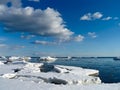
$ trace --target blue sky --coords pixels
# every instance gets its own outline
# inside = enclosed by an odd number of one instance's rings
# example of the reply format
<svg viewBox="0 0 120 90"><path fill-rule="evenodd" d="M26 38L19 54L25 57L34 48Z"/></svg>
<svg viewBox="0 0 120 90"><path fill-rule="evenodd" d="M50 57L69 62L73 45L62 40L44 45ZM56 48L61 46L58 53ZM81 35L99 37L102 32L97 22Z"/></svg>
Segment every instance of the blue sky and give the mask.
<svg viewBox="0 0 120 90"><path fill-rule="evenodd" d="M54 56L120 56L120 47L119 49L120 44L119 39L120 41L120 11L119 13L120 4L119 6L120 1L118 0L84 0L29 0L1 0L0 3L0 55L17 55L24 56L22 55L29 56L45 56L49 55Z"/></svg>

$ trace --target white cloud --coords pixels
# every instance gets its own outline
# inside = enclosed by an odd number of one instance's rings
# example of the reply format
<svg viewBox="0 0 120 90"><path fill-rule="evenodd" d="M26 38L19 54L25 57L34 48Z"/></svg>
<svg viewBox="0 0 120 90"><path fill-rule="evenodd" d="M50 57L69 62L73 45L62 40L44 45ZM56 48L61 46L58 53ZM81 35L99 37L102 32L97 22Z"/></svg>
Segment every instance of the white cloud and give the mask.
<svg viewBox="0 0 120 90"><path fill-rule="evenodd" d="M10 46L8 47L13 50L22 49L26 47L22 45L21 45L16 45L12 46Z"/></svg>
<svg viewBox="0 0 120 90"><path fill-rule="evenodd" d="M23 35L23 33L20 37L23 39L30 39L36 36L34 35Z"/></svg>
<svg viewBox="0 0 120 90"><path fill-rule="evenodd" d="M84 15L79 19L81 20L94 20L102 18L103 14L99 12L94 12L96 13L91 14L93 13L88 13Z"/></svg>
<svg viewBox="0 0 120 90"><path fill-rule="evenodd" d="M46 52L42 51L44 52L36 51L38 52L33 52L32 55L37 56L57 56L55 54L51 52L52 53Z"/></svg>
<svg viewBox="0 0 120 90"><path fill-rule="evenodd" d="M112 20L118 20L120 18L116 17L107 16L109 17L103 17L103 14L99 12L94 12L96 13L88 13L84 15L81 17L80 16L80 20L84 20L89 21L96 20L97 19L105 21Z"/></svg>
<svg viewBox="0 0 120 90"><path fill-rule="evenodd" d="M101 19L107 21L112 19L112 17L108 16L108 17Z"/></svg>
<svg viewBox="0 0 120 90"><path fill-rule="evenodd" d="M8 46L5 44L0 44L0 48L4 48Z"/></svg>
<svg viewBox="0 0 120 90"><path fill-rule="evenodd" d="M89 13L84 15L79 19L82 20L91 20L92 19L91 15L92 17L91 13Z"/></svg>
<svg viewBox="0 0 120 90"><path fill-rule="evenodd" d="M27 32L31 34L34 34L42 36L53 37L65 40L65 39L67 40L75 33L66 28L63 20L61 17L60 13L51 8L48 8L44 10L38 9L34 10L32 7L20 8L11 7L9 8L3 5L0 5L0 21L4 24L5 28L5 31L12 32Z"/></svg>
<svg viewBox="0 0 120 90"><path fill-rule="evenodd" d="M56 42L52 42L46 41L35 40L34 42L30 42L34 44L47 45L56 45L57 43Z"/></svg>
<svg viewBox="0 0 120 90"><path fill-rule="evenodd" d="M106 21L111 20L118 20L120 18L118 17L113 17L110 16L102 18L102 20Z"/></svg>
<svg viewBox="0 0 120 90"><path fill-rule="evenodd" d="M79 35L73 38L75 42L76 41L79 42L83 41L85 37L81 35Z"/></svg>
<svg viewBox="0 0 120 90"><path fill-rule="evenodd" d="M77 35L79 36L73 36L66 40L67 39L60 41L62 40L50 41L46 41L36 40L30 43L34 44L47 45L58 45L64 42L64 43L67 42L73 41L78 42L79 42L83 41L85 37L81 35Z"/></svg>
<svg viewBox="0 0 120 90"><path fill-rule="evenodd" d="M88 32L88 35L92 38L96 38L97 36L95 32Z"/></svg>
<svg viewBox="0 0 120 90"><path fill-rule="evenodd" d="M93 19L100 19L103 15L103 14L99 12L95 12L92 16Z"/></svg>

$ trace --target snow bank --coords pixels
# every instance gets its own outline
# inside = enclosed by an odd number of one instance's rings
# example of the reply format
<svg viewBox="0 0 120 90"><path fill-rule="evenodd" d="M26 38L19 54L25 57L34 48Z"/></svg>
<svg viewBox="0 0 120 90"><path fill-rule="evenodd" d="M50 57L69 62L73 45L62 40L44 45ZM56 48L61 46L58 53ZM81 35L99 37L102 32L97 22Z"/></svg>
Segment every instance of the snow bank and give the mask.
<svg viewBox="0 0 120 90"><path fill-rule="evenodd" d="M3 74L2 77L4 78L11 79L16 77L16 73L6 73L8 74Z"/></svg>
<svg viewBox="0 0 120 90"><path fill-rule="evenodd" d="M48 56L46 57L40 57L40 59L39 60L43 62L49 62L47 63L54 62L56 59L57 61L57 58L53 58L53 57Z"/></svg>
<svg viewBox="0 0 120 90"><path fill-rule="evenodd" d="M16 56L12 56L7 59L10 61L14 61L18 60L27 61L31 60L31 57L20 57Z"/></svg>
<svg viewBox="0 0 120 90"><path fill-rule="evenodd" d="M16 56L13 56L9 57L9 61L10 59L11 61L20 59L21 58Z"/></svg>
<svg viewBox="0 0 120 90"><path fill-rule="evenodd" d="M67 66L58 65L54 65L39 63L30 63L28 62L24 63L13 61L13 62L9 64L5 64L0 66L0 90L8 90L7 88L9 88L9 90L39 90L59 90L63 89L64 90L101 90L119 90L119 86L120 84L111 84L109 85L105 84L101 84L101 81L99 77L97 77L93 76L97 73L98 75L99 71L97 70L85 69L77 67ZM115 86L118 88L113 88L113 86ZM7 87L4 86L8 85L7 86Z"/></svg>
<svg viewBox="0 0 120 90"><path fill-rule="evenodd" d="M34 73L38 72L39 74L40 70L40 67L44 64L42 63L27 63L23 68L21 71L23 73Z"/></svg>
<svg viewBox="0 0 120 90"><path fill-rule="evenodd" d="M5 64L1 61L0 60L0 65L4 65Z"/></svg>
<svg viewBox="0 0 120 90"><path fill-rule="evenodd" d="M21 77L21 76L26 78L27 76L27 78L31 76L32 77L42 79L44 82L58 84L72 84L70 85L75 84L81 85L84 84L96 84L101 83L101 81L99 77L89 76L90 73L91 74L98 73L98 71L96 70L85 69L77 67L64 66L60 65L52 65L40 63L39 64L37 63L28 63L22 68L24 69L20 69L22 70L18 72L19 78ZM89 72L89 74L88 73L86 72Z"/></svg>
<svg viewBox="0 0 120 90"><path fill-rule="evenodd" d="M120 83L116 84L101 84L87 85L57 85L46 83L42 82L44 83L37 83L37 84L33 82L23 81L11 79L6 79L0 78L0 90L120 90Z"/></svg>
<svg viewBox="0 0 120 90"><path fill-rule="evenodd" d="M72 73L77 75L81 75L94 76L95 74L95 76L99 74L99 71L98 70L88 69L84 69L79 67L67 66L59 65L55 65L55 70L61 73L66 73L64 72L68 73L66 72Z"/></svg>

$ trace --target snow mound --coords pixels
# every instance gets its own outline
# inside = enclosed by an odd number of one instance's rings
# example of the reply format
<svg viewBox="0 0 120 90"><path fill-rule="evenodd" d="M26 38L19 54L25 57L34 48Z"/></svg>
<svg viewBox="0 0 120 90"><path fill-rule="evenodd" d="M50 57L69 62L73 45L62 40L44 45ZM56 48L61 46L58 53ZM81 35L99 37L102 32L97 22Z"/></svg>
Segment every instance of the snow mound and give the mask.
<svg viewBox="0 0 120 90"><path fill-rule="evenodd" d="M53 62L57 60L57 58L53 58L53 57L48 56L46 57L40 57L40 59L39 60L43 62L48 62L49 63Z"/></svg>
<svg viewBox="0 0 120 90"><path fill-rule="evenodd" d="M28 62L24 63L20 61L14 61L10 64L6 64L1 66L0 69L1 69L0 73L2 78L13 79L22 81L26 82L24 81L39 83L54 84L54 85L58 84L61 85L59 84L66 85L85 85L96 84L100 84L101 82L100 78L98 77L96 77L93 75L100 72L97 70L85 69L78 67L68 66L58 65L54 65L46 63L32 63Z"/></svg>
<svg viewBox="0 0 120 90"><path fill-rule="evenodd" d="M3 74L2 77L4 78L11 79L16 77L16 73L6 73L8 74Z"/></svg>
<svg viewBox="0 0 120 90"><path fill-rule="evenodd" d="M4 65L5 64L1 61L0 60L0 65Z"/></svg>
<svg viewBox="0 0 120 90"><path fill-rule="evenodd" d="M76 85L81 85L94 84L100 84L101 83L101 79L100 81L99 77L90 77L82 76L84 77L74 75L72 74L67 74L69 75L61 74L63 75L52 77L54 78L49 78L49 82L57 84L63 84Z"/></svg>
<svg viewBox="0 0 120 90"><path fill-rule="evenodd" d="M55 71L62 73L70 73L78 75L84 75L91 76L95 76L99 74L99 71L98 70L88 69L84 69L79 67L67 66L59 65L55 65L55 69L54 67Z"/></svg>
<svg viewBox="0 0 120 90"><path fill-rule="evenodd" d="M23 71L22 69L21 72L26 73L33 73L40 72L40 67L44 64L42 63L28 63L23 67Z"/></svg>
<svg viewBox="0 0 120 90"><path fill-rule="evenodd" d="M54 65L39 63L27 63L23 68L23 69L18 72L18 75L20 75L19 79L21 77L27 78L32 77L36 78L41 79L45 82L47 83L62 84L71 84L69 85L76 84L80 85L87 84L96 84L101 83L101 81L99 77L95 77L94 74L98 73L98 70L85 69L77 67L66 66L58 65ZM88 75L93 74L93 76L90 76Z"/></svg>

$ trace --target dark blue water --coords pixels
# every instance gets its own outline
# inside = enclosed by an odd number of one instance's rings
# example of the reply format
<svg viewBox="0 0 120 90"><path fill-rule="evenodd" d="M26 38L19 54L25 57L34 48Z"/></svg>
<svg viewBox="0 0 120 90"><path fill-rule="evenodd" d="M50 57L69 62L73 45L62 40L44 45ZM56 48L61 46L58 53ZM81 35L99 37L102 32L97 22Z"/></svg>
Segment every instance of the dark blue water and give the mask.
<svg viewBox="0 0 120 90"><path fill-rule="evenodd" d="M81 58L73 58L69 60L64 59L60 58L58 60L53 63L54 64L64 65L73 66L81 67L91 69L95 69L99 70L99 77L101 78L102 82L107 83L116 83L120 82L120 61L116 61L112 59L114 58L83 58L85 59Z"/></svg>

